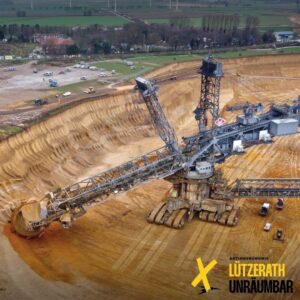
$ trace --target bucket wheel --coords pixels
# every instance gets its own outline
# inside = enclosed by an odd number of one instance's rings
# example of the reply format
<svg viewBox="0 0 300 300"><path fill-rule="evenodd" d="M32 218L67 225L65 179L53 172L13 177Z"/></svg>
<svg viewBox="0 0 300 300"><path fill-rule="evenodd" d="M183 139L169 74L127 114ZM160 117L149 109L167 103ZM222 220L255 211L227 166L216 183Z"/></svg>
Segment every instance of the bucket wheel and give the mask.
<svg viewBox="0 0 300 300"><path fill-rule="evenodd" d="M22 237L27 239L31 239L36 237L40 237L44 232L44 227L37 228L32 230L30 230L26 224L25 220L23 216L22 209L27 208L31 208L28 206L32 204L31 203L29 204L25 203L15 209L12 214L11 219L11 223L12 231L18 235Z"/></svg>

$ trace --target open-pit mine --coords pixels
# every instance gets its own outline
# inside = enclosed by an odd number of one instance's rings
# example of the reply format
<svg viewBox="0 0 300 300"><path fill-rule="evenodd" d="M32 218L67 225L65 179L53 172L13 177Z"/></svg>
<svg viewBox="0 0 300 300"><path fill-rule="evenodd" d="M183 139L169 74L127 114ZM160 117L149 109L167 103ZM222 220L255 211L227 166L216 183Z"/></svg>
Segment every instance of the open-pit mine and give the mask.
<svg viewBox="0 0 300 300"><path fill-rule="evenodd" d="M135 90L134 83L111 94L83 102L36 124L0 143L0 217L2 232L0 236L0 299L173 299L283 299L283 294L233 294L228 289L228 267L233 257L267 257L270 261L286 265L286 278L293 281L294 287L287 299L300 299L300 260L296 254L300 244L300 204L296 189L287 186L296 193L286 196L284 209L276 210L277 197L264 188L241 189L237 184L245 179L292 179L298 184L300 172L300 143L297 125L295 130L290 128L299 112L300 76L300 55L280 55L276 56L230 59L217 62L209 58L204 61L198 75L195 71L202 63L198 61L170 65L148 74L145 78L164 78L181 71L189 76L172 76L171 80L157 81L159 91L147 79L137 78ZM94 197L85 214L68 226L77 207L54 201L73 196L75 189L65 188L129 161L136 163L125 168L137 170L146 160L144 154L165 146L163 153L156 153L156 157L172 154L172 170L165 176L156 175L156 179L138 182L128 181L123 190L116 186L103 196ZM41 227L28 228L26 222L26 209L21 210L24 203L42 203L47 192L48 214L59 211L58 219L65 227L56 222L43 223L45 219L37 219ZM215 258L218 262L208 275L213 290L205 295L198 295L204 291L190 284L199 272L196 260L199 256L206 265ZM210 106L211 119L203 114L206 100L218 102L221 118L217 118ZM267 220L272 226L271 232L264 231L266 219L258 213L266 198L271 207ZM199 148L193 138L183 143L181 138L201 132L207 132L198 138ZM229 141L232 135L229 127L237 131L240 137L245 137L245 150L235 136ZM284 241L272 238L276 228L284 231ZM262 118L252 112L258 107L263 107ZM215 91L203 89L204 83L213 84ZM206 200L199 204L194 193L201 194ZM207 130L208 125L218 124L217 131ZM283 135L279 132L283 121L287 126ZM287 187L274 186L272 191L281 191ZM251 124L251 134L242 128ZM272 139L266 129L273 127ZM29 232L39 233L30 240ZM231 109L240 105L245 111ZM228 195L227 185L234 187ZM148 156L147 161L154 162L155 158ZM221 77L221 90L216 88ZM137 157L143 157L143 161L133 161ZM15 219L23 213L21 221ZM113 178L115 171L108 174Z"/></svg>

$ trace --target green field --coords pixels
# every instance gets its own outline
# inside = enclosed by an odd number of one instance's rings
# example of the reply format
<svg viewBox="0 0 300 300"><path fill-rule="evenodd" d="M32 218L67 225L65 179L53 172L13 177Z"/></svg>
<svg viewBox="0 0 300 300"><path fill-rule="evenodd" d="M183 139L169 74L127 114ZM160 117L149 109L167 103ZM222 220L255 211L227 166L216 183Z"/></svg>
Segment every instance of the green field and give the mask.
<svg viewBox="0 0 300 300"><path fill-rule="evenodd" d="M102 61L95 64L98 68L102 68L108 71L114 70L119 74L120 74L127 79L134 78L134 76L149 72L164 65L179 62L192 61L196 61L207 55L207 51L202 51L202 53L196 54L172 55L137 55L128 59L135 63L135 69L130 69L130 66L125 65L123 61L118 59L106 61ZM231 51L217 52L213 53L214 57L221 58L229 58L244 57L265 55L286 54L300 54L300 47L288 47L286 48L258 50L254 49L237 50Z"/></svg>
<svg viewBox="0 0 300 300"><path fill-rule="evenodd" d="M132 0L117 1L117 10L121 13L123 12L131 16L154 23L169 23L170 19L182 16L190 18L192 26L199 27L202 25L202 16L214 14L235 15L240 16L241 21L239 26L244 27L247 16L258 16L260 20L259 26L262 31L273 30L290 30L293 26L289 18L299 13L296 0L234 0L222 1L192 0L179 0L179 8L176 12L175 5L176 1L173 1L173 5L171 9L169 7L169 1L152 0L152 7L149 9L149 1ZM64 1L54 0L49 1L43 0L32 0L34 4L34 8L30 10L30 1L18 0L6 0L0 2L0 13L3 17L0 18L0 24L26 24L33 25L37 24L44 25L63 25L72 26L76 25L85 26L93 24L100 24L108 26L117 26L125 24L127 20L117 16L108 16L108 0L85 0L87 1L72 0L72 8L69 7L69 0ZM16 18L16 13L21 10L26 11L27 18ZM90 17L83 16L84 12L88 10L94 15ZM109 1L110 5L109 9L113 10L114 1Z"/></svg>
<svg viewBox="0 0 300 300"><path fill-rule="evenodd" d="M3 125L1 126L0 127L0 139L2 139L10 135L15 134L22 131L22 128L8 125Z"/></svg>
<svg viewBox="0 0 300 300"><path fill-rule="evenodd" d="M188 54L186 55L137 55L133 57L128 59L133 62L135 67L131 68L125 64L122 60L118 59L107 61L102 61L95 64L98 68L102 68L107 71L115 70L116 73L122 76L126 79L130 79L148 72L153 70L161 66L172 63L179 62L195 60L200 59L200 55L195 55Z"/></svg>
<svg viewBox="0 0 300 300"><path fill-rule="evenodd" d="M87 81L82 81L75 83L57 87L58 88L51 89L58 93L62 93L62 94L69 91L69 92L74 93L80 93L92 86L93 87L96 89L98 88L102 88L104 85L103 83L96 80L89 80Z"/></svg>
<svg viewBox="0 0 300 300"><path fill-rule="evenodd" d="M122 76L122 78L126 79L130 79L150 71L156 67L160 66L158 65L154 66L150 66L141 61L136 61L134 62L135 64L134 68L130 68L130 66L127 66L122 60L116 59L117 60L106 61L102 61L95 64L99 69L103 69L110 72L113 70L115 70L117 76Z"/></svg>
<svg viewBox="0 0 300 300"><path fill-rule="evenodd" d="M64 17L47 17L43 18L23 17L0 17L0 25L18 24L19 25L31 25L33 26L37 24L41 26L67 26L71 27L76 26L87 26L97 24L105 26L121 26L129 22L125 19L117 16L75 16L73 17L68 16Z"/></svg>
<svg viewBox="0 0 300 300"><path fill-rule="evenodd" d="M266 15L258 15L260 22L258 28L263 31L271 30L278 31L292 30L293 26L292 22L289 20L289 16L287 15L283 15L279 16L279 15L274 16ZM160 19L146 19L147 23L152 24L150 23L161 24L169 24L173 21L172 20L168 18L164 19L158 18ZM198 17L194 18L190 18L190 25L196 27L202 27L202 17ZM240 26L241 28L245 27L246 20L247 16L245 15L244 14L241 18Z"/></svg>

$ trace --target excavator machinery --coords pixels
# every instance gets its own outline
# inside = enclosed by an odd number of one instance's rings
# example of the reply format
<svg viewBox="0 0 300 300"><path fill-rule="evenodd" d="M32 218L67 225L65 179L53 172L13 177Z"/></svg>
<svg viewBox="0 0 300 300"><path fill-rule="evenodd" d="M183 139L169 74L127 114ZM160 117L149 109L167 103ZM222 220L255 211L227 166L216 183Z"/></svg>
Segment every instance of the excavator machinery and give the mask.
<svg viewBox="0 0 300 300"><path fill-rule="evenodd" d="M236 122L228 124L217 122L220 118L219 101L221 79L223 75L223 65L212 57L208 56L202 60L202 66L198 69L201 79L200 99L194 111L199 130L196 134L183 138L182 143L178 143L176 134L163 111L158 99L158 88L154 82L140 77L136 78L136 90L139 95L139 99L145 103L156 131L164 142L165 146L145 154L125 163L73 184L47 193L42 200L24 203L13 211L11 221L13 230L22 237L29 238L40 236L48 225L55 221L59 221L65 229L70 227L75 220L84 215L89 204L95 201L102 204L110 200L110 195L125 192L138 185L154 179L163 179L172 183L172 187L166 199L151 211L147 218L148 222L178 228L182 228L186 222L197 216L200 220L231 226L237 225L239 208L234 203L234 199L241 197L247 198L272 197L300 197L300 178L290 178L242 179L230 184L222 177L222 172L215 169L215 164L224 162L227 157L236 153L236 144L243 148L254 145L272 142L272 137L281 134L297 134L300 120L299 100L290 105L273 105L270 110L266 112L246 108L243 115L237 117Z"/></svg>

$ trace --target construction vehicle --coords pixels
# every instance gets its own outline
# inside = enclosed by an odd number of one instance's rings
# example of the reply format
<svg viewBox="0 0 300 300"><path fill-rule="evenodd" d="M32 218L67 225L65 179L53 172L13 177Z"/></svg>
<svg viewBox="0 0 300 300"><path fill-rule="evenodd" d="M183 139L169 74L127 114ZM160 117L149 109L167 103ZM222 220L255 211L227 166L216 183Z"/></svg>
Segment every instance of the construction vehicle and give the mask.
<svg viewBox="0 0 300 300"><path fill-rule="evenodd" d="M49 77L53 76L53 72L51 71L46 71L43 75L43 76Z"/></svg>
<svg viewBox="0 0 300 300"><path fill-rule="evenodd" d="M88 94L92 94L96 92L95 91L94 87L89 87L88 89L84 90L84 93Z"/></svg>
<svg viewBox="0 0 300 300"><path fill-rule="evenodd" d="M263 204L260 210L259 214L262 216L267 216L269 214L270 204L271 203L263 203Z"/></svg>
<svg viewBox="0 0 300 300"><path fill-rule="evenodd" d="M271 227L271 223L266 223L264 226L264 231L268 231L266 232L270 231Z"/></svg>
<svg viewBox="0 0 300 300"><path fill-rule="evenodd" d="M57 80L53 79L49 79L49 86L53 88L57 87L58 85L58 84Z"/></svg>
<svg viewBox="0 0 300 300"><path fill-rule="evenodd" d="M284 207L284 199L282 198L278 198L276 205L276 207L278 210L282 210Z"/></svg>
<svg viewBox="0 0 300 300"><path fill-rule="evenodd" d="M48 104L48 100L44 99L36 99L35 98L34 103L36 106L41 106L47 104Z"/></svg>
<svg viewBox="0 0 300 300"><path fill-rule="evenodd" d="M256 116L255 111L248 111L242 116L238 116L236 122L217 127L216 122L220 117L219 104L220 84L223 73L222 64L210 57L203 59L199 73L201 77L201 86L200 99L194 111L199 130L195 135L184 137L180 145L174 130L169 123L159 102L157 94L158 88L152 81L141 78L136 78L136 89L140 95L138 101L145 103L156 131L164 142L165 146L135 158L130 161L68 186L47 193L43 199L23 204L14 210L12 217L12 227L15 232L23 237L30 238L41 235L46 227L54 221L58 221L66 228L71 226L74 221L85 213L87 206L97 199L97 203L104 203L109 200L109 195L125 192L142 183L155 179L163 179L172 183L172 187L165 201L161 203L150 212L147 218L150 223L161 224L175 228L182 228L186 222L196 217L204 221L215 222L225 225L232 226L237 225L239 208L234 202L234 198L263 198L286 197L300 197L300 178L279 178L241 179L229 184L223 177L221 170L215 170L215 164L224 162L226 158L235 153L233 147L236 141L244 148L265 142L259 138L261 132L268 132L273 125L277 126L274 130L274 137L278 133L293 134L297 133L300 120L299 111L295 110L295 104L286 106L272 106L269 111ZM286 119L293 120L292 127ZM297 127L293 127L296 121ZM275 123L280 120L279 124Z"/></svg>
<svg viewBox="0 0 300 300"><path fill-rule="evenodd" d="M283 241L284 241L284 233L282 228L281 228L277 229L277 230L273 237L274 240Z"/></svg>
<svg viewBox="0 0 300 300"><path fill-rule="evenodd" d="M244 110L244 113L247 110L252 109L250 110L257 112L255 113L259 113L263 112L263 104L261 103L256 104L252 104L247 101L246 103L242 104L234 105L230 105L226 106L226 110L232 112L240 110Z"/></svg>
<svg viewBox="0 0 300 300"><path fill-rule="evenodd" d="M67 97L71 95L71 93L72 92L68 91L62 94L64 96L62 97Z"/></svg>

